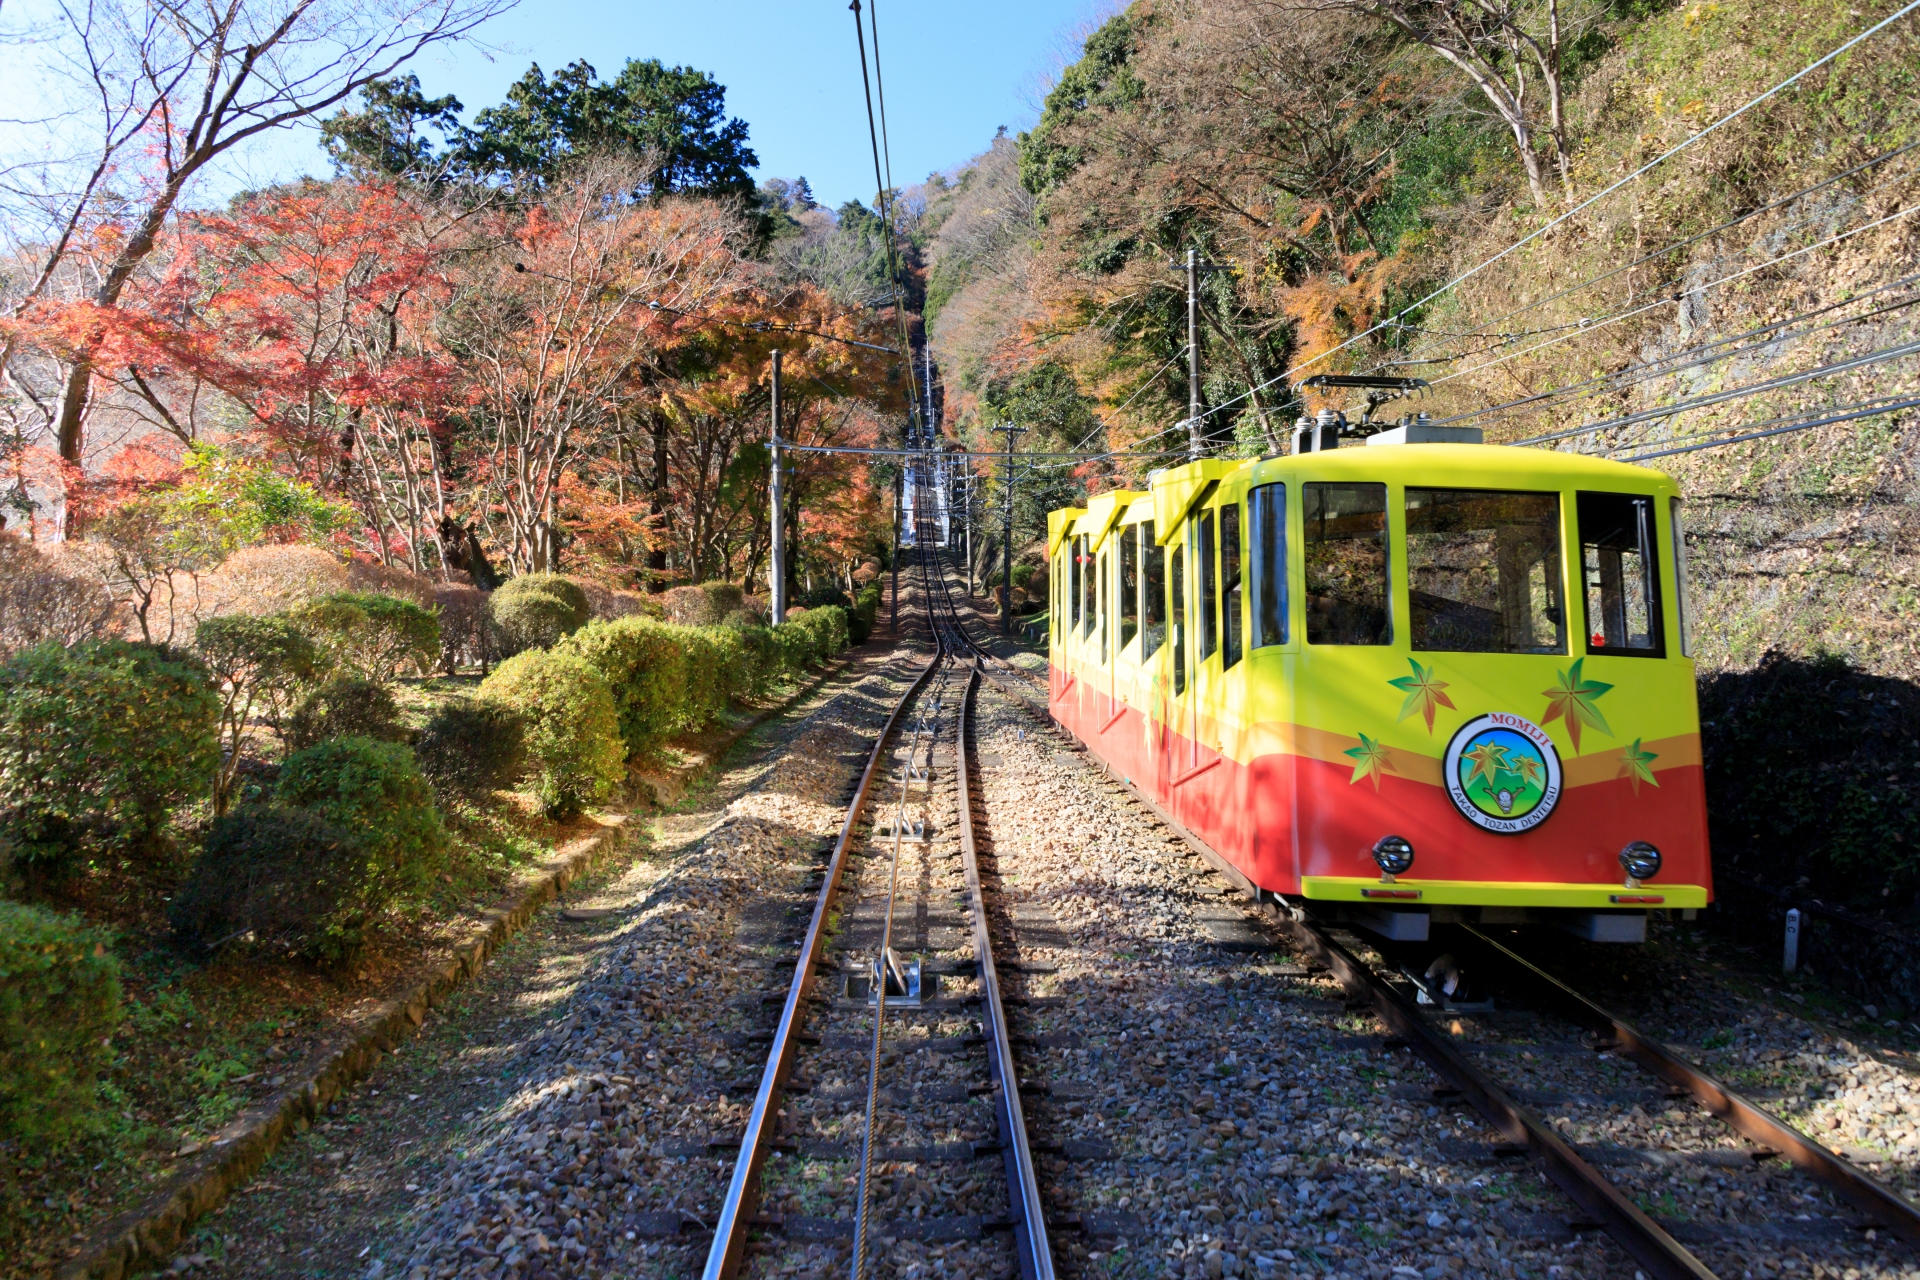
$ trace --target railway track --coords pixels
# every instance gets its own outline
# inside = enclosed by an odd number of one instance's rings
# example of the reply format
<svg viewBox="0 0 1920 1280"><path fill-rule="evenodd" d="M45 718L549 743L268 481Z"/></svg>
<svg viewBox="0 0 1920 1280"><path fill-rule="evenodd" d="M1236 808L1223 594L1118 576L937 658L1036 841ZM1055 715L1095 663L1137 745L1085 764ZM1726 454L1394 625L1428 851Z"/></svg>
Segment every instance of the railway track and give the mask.
<svg viewBox="0 0 1920 1280"><path fill-rule="evenodd" d="M704 1273L710 1280L750 1273L756 1252L778 1260L782 1245L851 1237L850 1275L885 1271L880 1249L896 1238L980 1246L960 1263L980 1275L1019 1273L1028 1280L1052 1280L1054 1266L995 955L973 828L974 794L969 768L970 721L982 665L950 607L937 607L930 552L921 551L922 606L933 652L893 709L867 760L826 866L719 1211ZM810 1217L810 1187L825 1166L857 1185L853 1220ZM927 927L942 903L958 899L969 928ZM925 1177L928 1167L962 1167L952 1179ZM997 1179L978 1171L998 1165ZM993 1200L1005 1210L981 1212Z"/></svg>
<svg viewBox="0 0 1920 1280"><path fill-rule="evenodd" d="M1660 1280L1706 1280L1719 1274L1642 1206L1644 1188L1624 1189L1598 1167L1596 1161L1518 1097L1537 1091L1507 1085L1475 1055L1456 1015L1441 1007L1430 1012L1418 1004L1421 988L1386 965L1361 959L1365 944L1351 946L1299 909L1257 889L1123 779L1112 778L1261 911L1279 938L1315 965L1326 969L1391 1032L1387 1043L1419 1056L1444 1082L1436 1097L1470 1104L1503 1139L1492 1148L1497 1159L1528 1156L1571 1201L1577 1212L1566 1220L1574 1233L1605 1230L1643 1272ZM1587 1034L1589 1051L1629 1061L1664 1086L1663 1101L1696 1105L1751 1145L1699 1153L1720 1169L1758 1173L1768 1187L1766 1161L1781 1160L1829 1190L1828 1213L1844 1205L1860 1216L1837 1223L1871 1244L1873 1231L1882 1229L1910 1245L1920 1245L1920 1210L1913 1202L1493 938L1469 927L1475 959ZM1702 1252L1727 1254L1746 1223L1687 1231ZM1787 1247L1834 1235L1831 1220L1800 1231L1775 1225L1769 1234ZM1029 711L1040 716L1016 668L996 662L995 679ZM1596 1154L1608 1164L1631 1163L1631 1154L1609 1144ZM1765 1201L1764 1193L1742 1192L1735 1198L1750 1206ZM1737 1253L1726 1261L1744 1270L1745 1259ZM1658 1164L1668 1153L1655 1151L1649 1158ZM1449 1026L1436 1021L1435 1012L1446 1014ZM1793 1221L1818 1221L1804 1212ZM1817 1200L1801 1192L1801 1204Z"/></svg>

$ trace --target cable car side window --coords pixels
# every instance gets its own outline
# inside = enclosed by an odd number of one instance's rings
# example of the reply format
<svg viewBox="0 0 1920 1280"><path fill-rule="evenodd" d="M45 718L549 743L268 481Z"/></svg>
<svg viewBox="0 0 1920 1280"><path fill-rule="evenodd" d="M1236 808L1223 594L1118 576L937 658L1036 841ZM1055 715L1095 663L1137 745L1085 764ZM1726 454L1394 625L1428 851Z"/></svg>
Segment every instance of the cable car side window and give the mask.
<svg viewBox="0 0 1920 1280"><path fill-rule="evenodd" d="M1412 649L1428 651L1565 654L1566 635L1559 534L1558 494L1408 487L1405 492L1407 549Z"/></svg>
<svg viewBox="0 0 1920 1280"><path fill-rule="evenodd" d="M1223 670L1230 668L1240 660L1243 652L1243 591L1240 505L1236 502L1220 508L1221 567L1223 612Z"/></svg>
<svg viewBox="0 0 1920 1280"><path fill-rule="evenodd" d="M1577 507L1588 646L1589 652L1654 657L1664 657L1664 641L1658 585L1654 500L1649 496L1591 492L1578 493Z"/></svg>
<svg viewBox="0 0 1920 1280"><path fill-rule="evenodd" d="M1173 686L1175 695L1184 693L1186 686L1186 655L1185 548L1177 542L1170 548L1170 612L1173 647Z"/></svg>
<svg viewBox="0 0 1920 1280"><path fill-rule="evenodd" d="M1119 648L1123 651L1139 631L1139 552L1137 526L1124 526L1121 531L1120 541L1119 622Z"/></svg>
<svg viewBox="0 0 1920 1280"><path fill-rule="evenodd" d="M1678 597L1679 640L1682 656L1693 657L1691 626L1693 602L1687 562L1686 542L1682 517L1682 500L1677 497L1669 498L1671 519L1671 538L1675 567L1675 581Z"/></svg>
<svg viewBox="0 0 1920 1280"><path fill-rule="evenodd" d="M1077 541L1081 566L1081 637L1090 636L1096 623L1096 568L1090 550L1090 536L1083 535Z"/></svg>
<svg viewBox="0 0 1920 1280"><path fill-rule="evenodd" d="M1051 629L1055 646L1063 642L1065 629L1063 604L1065 600L1070 576L1069 566L1071 559L1070 540L1064 540L1056 554L1054 571L1050 576L1050 595Z"/></svg>
<svg viewBox="0 0 1920 1280"><path fill-rule="evenodd" d="M1194 566L1199 589L1197 602L1198 661L1203 662L1217 649L1219 639L1217 622L1219 577L1215 559L1216 511L1207 508L1194 523Z"/></svg>
<svg viewBox="0 0 1920 1280"><path fill-rule="evenodd" d="M1303 488L1303 515L1307 605L1307 641L1312 644L1341 645L1383 645L1391 643L1392 634L1388 603L1388 557L1385 483L1304 483Z"/></svg>
<svg viewBox="0 0 1920 1280"><path fill-rule="evenodd" d="M1254 488L1249 495L1249 530L1253 625L1252 646L1256 648L1287 643L1288 634L1287 558L1286 551L1286 492L1284 484L1271 484Z"/></svg>
<svg viewBox="0 0 1920 1280"><path fill-rule="evenodd" d="M1141 657L1143 662L1158 652L1164 642L1166 629L1165 578L1165 549L1155 541L1155 524L1149 519L1138 526L1144 564L1144 628Z"/></svg>
<svg viewBox="0 0 1920 1280"><path fill-rule="evenodd" d="M1098 583L1098 605L1097 622L1099 634L1098 660L1103 665L1108 661L1111 631L1112 597L1112 556L1110 551L1103 549L1099 554L1097 563Z"/></svg>

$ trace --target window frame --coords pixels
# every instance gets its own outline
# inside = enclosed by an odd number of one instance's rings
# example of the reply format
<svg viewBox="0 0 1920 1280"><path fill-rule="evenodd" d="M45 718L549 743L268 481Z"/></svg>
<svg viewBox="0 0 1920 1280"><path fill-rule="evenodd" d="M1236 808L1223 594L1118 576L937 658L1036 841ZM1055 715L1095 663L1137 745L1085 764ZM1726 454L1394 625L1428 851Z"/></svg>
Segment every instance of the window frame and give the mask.
<svg viewBox="0 0 1920 1280"><path fill-rule="evenodd" d="M1302 638L1312 648L1394 648L1400 643L1403 626L1398 625L1396 604L1405 595L1404 546L1401 557L1394 557L1395 540L1404 540L1404 519L1396 519L1395 495L1399 494L1404 503L1404 486L1396 482L1369 480L1304 480L1301 485L1300 507L1301 523L1300 553L1303 572L1301 582L1301 607L1307 611L1303 619ZM1362 486L1378 487L1382 494L1380 541L1383 562L1381 568L1382 606L1385 617L1385 635L1379 639L1362 642L1314 639L1311 632L1312 608L1307 556L1312 541L1308 524L1307 490L1311 488L1353 488Z"/></svg>
<svg viewBox="0 0 1920 1280"><path fill-rule="evenodd" d="M1168 627L1172 650L1174 696L1184 696L1189 683L1187 665L1188 646L1186 632L1188 611L1186 597L1186 568L1188 558L1184 529L1181 536L1169 543L1167 581L1169 606Z"/></svg>
<svg viewBox="0 0 1920 1280"><path fill-rule="evenodd" d="M1156 656L1165 645L1167 636L1166 594L1167 588L1166 549L1155 540L1155 521L1150 518L1136 525L1141 543L1142 558L1141 587L1142 594L1141 661L1145 662ZM1151 649L1147 649L1147 640L1157 624L1160 637Z"/></svg>
<svg viewBox="0 0 1920 1280"><path fill-rule="evenodd" d="M1196 666L1204 665L1220 647L1219 609L1219 589L1217 508L1209 506L1198 510L1189 522L1189 531L1193 547L1193 561L1196 567L1194 609L1199 629L1196 648Z"/></svg>
<svg viewBox="0 0 1920 1280"><path fill-rule="evenodd" d="M1405 612L1407 645L1410 653L1569 657L1571 622L1566 580L1567 554L1566 548L1567 494L1561 489L1499 489L1424 482L1398 485L1399 500L1395 508L1399 521L1398 537L1406 595ZM1409 498L1415 493L1485 494L1552 499L1555 505L1554 534L1558 546L1549 561L1560 580L1561 640L1558 648L1454 649L1422 646L1413 599L1414 583L1413 541L1415 536Z"/></svg>
<svg viewBox="0 0 1920 1280"><path fill-rule="evenodd" d="M1121 525L1116 567L1117 617L1117 652L1123 654L1141 632L1141 591L1139 523ZM1132 588L1127 587L1131 569Z"/></svg>
<svg viewBox="0 0 1920 1280"><path fill-rule="evenodd" d="M1574 565L1578 573L1582 619L1581 646L1587 656L1622 657L1647 660L1662 660L1670 655L1665 614L1666 592L1662 582L1661 521L1655 511L1658 495L1652 492L1575 489L1573 495ZM1643 545L1647 547L1645 580L1650 593L1647 610L1651 647L1593 645L1595 619L1590 614L1585 552L1587 545L1580 513L1580 499L1587 496L1642 501L1645 518Z"/></svg>
<svg viewBox="0 0 1920 1280"><path fill-rule="evenodd" d="M1247 653L1245 619L1246 578L1245 521L1242 501L1236 497L1219 504L1218 544L1221 647L1223 672L1236 666Z"/></svg>
<svg viewBox="0 0 1920 1280"><path fill-rule="evenodd" d="M1289 485L1283 479L1250 486L1246 495L1245 543L1249 626L1246 646L1250 652L1289 645L1292 633L1290 613L1292 600L1290 508ZM1272 505L1272 500L1260 495L1277 493L1278 508L1273 521L1278 526L1277 571L1271 568L1260 548L1264 545L1258 534L1264 523L1257 515ZM1263 606L1267 603L1269 576L1279 584L1274 615L1278 623L1278 638L1268 639L1263 628Z"/></svg>

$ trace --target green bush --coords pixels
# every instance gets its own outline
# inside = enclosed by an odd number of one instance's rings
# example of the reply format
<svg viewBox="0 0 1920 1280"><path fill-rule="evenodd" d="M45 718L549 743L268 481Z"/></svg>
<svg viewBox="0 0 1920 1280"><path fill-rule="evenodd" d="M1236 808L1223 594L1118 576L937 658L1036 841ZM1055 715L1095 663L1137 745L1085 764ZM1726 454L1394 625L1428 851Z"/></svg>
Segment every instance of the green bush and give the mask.
<svg viewBox="0 0 1920 1280"><path fill-rule="evenodd" d="M779 652L779 670L786 676L796 678L802 675L818 661L819 653L818 639L812 629L801 625L799 618L772 628L771 633Z"/></svg>
<svg viewBox="0 0 1920 1280"><path fill-rule="evenodd" d="M546 649L587 624L591 616L589 600L579 585L555 574L528 574L509 579L494 591L487 602L501 652L509 655L532 649Z"/></svg>
<svg viewBox="0 0 1920 1280"><path fill-rule="evenodd" d="M394 882L350 830L330 822L318 812L276 806L246 805L213 823L189 876L169 904L169 918L180 940L207 948L250 934L253 945L319 960L342 960L361 943L367 921L389 901Z"/></svg>
<svg viewBox="0 0 1920 1280"><path fill-rule="evenodd" d="M849 638L852 644L864 644L871 635L881 606L882 594L877 584L870 584L861 589L849 614Z"/></svg>
<svg viewBox="0 0 1920 1280"><path fill-rule="evenodd" d="M260 711L284 728L283 713L297 690L315 677L322 657L317 647L300 627L285 615L230 614L207 619L196 628L195 650L207 667L222 703L220 731L223 760L219 767L214 796L215 813L224 813L231 803L248 725Z"/></svg>
<svg viewBox="0 0 1920 1280"><path fill-rule="evenodd" d="M151 851L173 807L209 792L219 761L220 703L201 668L153 647L111 640L83 644L68 650L49 642L0 663L0 829L20 860L54 872L90 849Z"/></svg>
<svg viewBox="0 0 1920 1280"><path fill-rule="evenodd" d="M782 673L782 657L780 645L771 628L758 625L733 627L743 652L744 687L741 696L755 699L765 697L773 683Z"/></svg>
<svg viewBox="0 0 1920 1280"><path fill-rule="evenodd" d="M591 663L573 652L526 651L506 661L481 684L481 695L512 706L525 720L527 753L537 777L537 791L548 816L562 819L578 812L585 803L602 797L622 775L624 753L615 701L608 684Z"/></svg>
<svg viewBox="0 0 1920 1280"><path fill-rule="evenodd" d="M682 707L679 728L681 732L698 732L725 711L731 691L728 648L720 638L727 629L718 627L678 627L674 638L682 647L686 655L686 695Z"/></svg>
<svg viewBox="0 0 1920 1280"><path fill-rule="evenodd" d="M414 742L415 756L422 772L440 795L474 799L513 785L524 773L526 759L524 725L520 714L512 708L486 699L460 700L443 703L435 711Z"/></svg>
<svg viewBox="0 0 1920 1280"><path fill-rule="evenodd" d="M850 628L848 610L837 605L825 605L810 609L798 619L796 624L810 631L815 636L817 660L823 661L836 655L848 647L850 640Z"/></svg>
<svg viewBox="0 0 1920 1280"><path fill-rule="evenodd" d="M379 593L335 592L317 598L297 608L290 616L342 668L368 680L389 684L405 671L420 673L431 671L441 656L441 639L436 613L410 600Z"/></svg>
<svg viewBox="0 0 1920 1280"><path fill-rule="evenodd" d="M0 902L0 1133L27 1140L53 1140L94 1126L95 1078L112 1060L108 1041L119 1024L121 1012L117 962L107 949L107 937L74 917L16 903Z"/></svg>
<svg viewBox="0 0 1920 1280"><path fill-rule="evenodd" d="M683 634L687 629L641 617L629 617L593 623L566 638L554 651L583 658L604 680L615 700L621 737L629 755L643 756L682 728L687 712L690 676Z"/></svg>
<svg viewBox="0 0 1920 1280"><path fill-rule="evenodd" d="M406 745L347 735L294 752L282 766L274 797L280 804L304 810L351 835L366 863L365 880L370 892L381 895L419 890L441 869L447 842L431 792Z"/></svg>
<svg viewBox="0 0 1920 1280"><path fill-rule="evenodd" d="M309 694L295 710L290 718L287 735L290 747L297 751L331 739L354 736L386 742L405 742L409 736L392 693L384 684L357 677L343 677L332 680Z"/></svg>

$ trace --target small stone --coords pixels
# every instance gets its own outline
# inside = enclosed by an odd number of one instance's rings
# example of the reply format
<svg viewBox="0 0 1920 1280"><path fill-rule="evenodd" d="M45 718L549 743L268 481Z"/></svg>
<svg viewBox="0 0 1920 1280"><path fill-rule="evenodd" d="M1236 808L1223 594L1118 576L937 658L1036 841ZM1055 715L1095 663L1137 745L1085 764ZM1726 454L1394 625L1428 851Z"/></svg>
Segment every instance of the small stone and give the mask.
<svg viewBox="0 0 1920 1280"><path fill-rule="evenodd" d="M1427 1215L1426 1222L1428 1227L1437 1230L1445 1230L1450 1224L1449 1219L1440 1210L1436 1210Z"/></svg>

